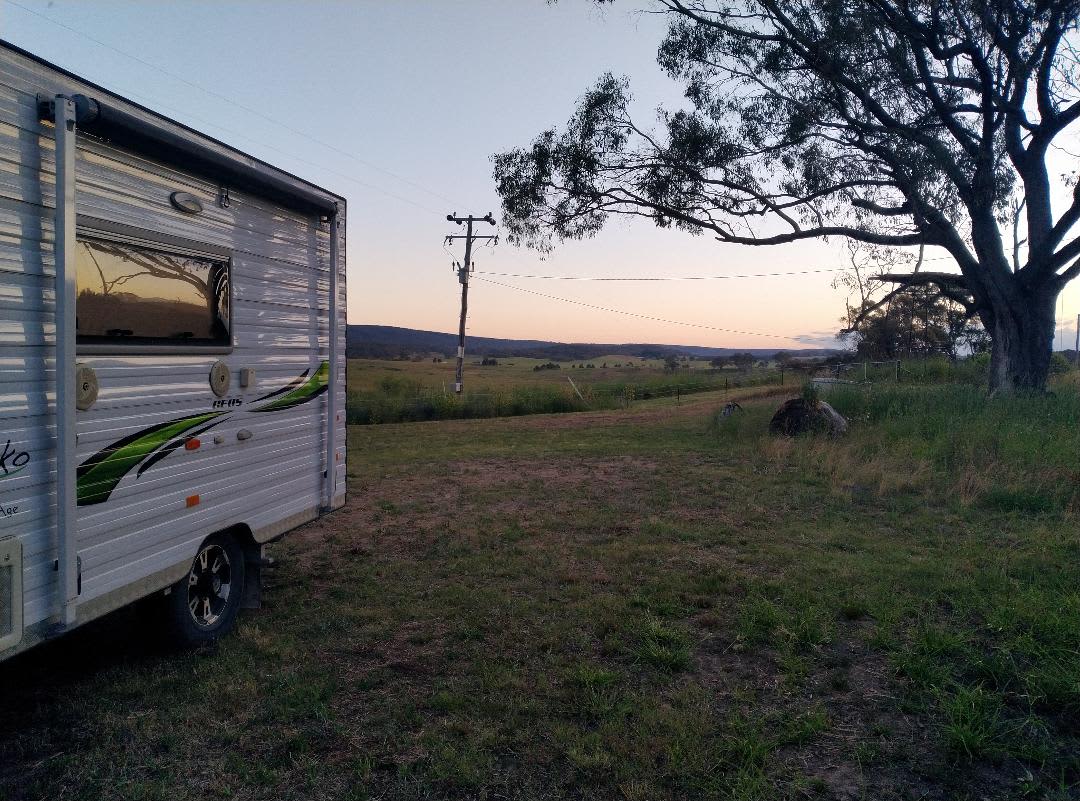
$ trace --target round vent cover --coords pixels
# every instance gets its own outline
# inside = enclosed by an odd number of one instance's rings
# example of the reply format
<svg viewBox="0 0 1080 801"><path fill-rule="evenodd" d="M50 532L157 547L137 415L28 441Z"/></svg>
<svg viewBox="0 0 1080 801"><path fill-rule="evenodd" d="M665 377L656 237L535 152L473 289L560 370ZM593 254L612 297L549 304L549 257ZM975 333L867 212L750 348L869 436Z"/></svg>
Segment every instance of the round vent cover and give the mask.
<svg viewBox="0 0 1080 801"><path fill-rule="evenodd" d="M231 374L228 367L224 362L219 360L213 366L210 371L209 380L210 386L215 395L222 398L229 391Z"/></svg>
<svg viewBox="0 0 1080 801"><path fill-rule="evenodd" d="M170 203L177 209L183 212L191 214L196 214L203 211L203 207L201 202L198 198L191 194L186 192L175 192L170 195Z"/></svg>
<svg viewBox="0 0 1080 801"><path fill-rule="evenodd" d="M92 368L84 365L76 365L76 406L78 410L88 410L93 406L98 396L99 385L96 373Z"/></svg>

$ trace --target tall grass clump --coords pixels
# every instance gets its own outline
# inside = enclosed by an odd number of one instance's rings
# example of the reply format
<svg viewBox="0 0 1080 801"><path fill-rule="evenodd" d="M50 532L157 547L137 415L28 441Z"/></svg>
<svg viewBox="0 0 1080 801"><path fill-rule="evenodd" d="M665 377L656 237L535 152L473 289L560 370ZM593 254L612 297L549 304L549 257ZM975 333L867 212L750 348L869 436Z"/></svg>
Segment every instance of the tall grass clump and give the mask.
<svg viewBox="0 0 1080 801"><path fill-rule="evenodd" d="M833 387L824 397L856 426L854 447L864 464L873 464L880 471L912 471L914 465L926 467L930 478L938 482L952 482L963 498L980 501L1003 511L1035 512L1057 510L1072 504L1077 493L1078 453L1080 449L1080 393L1075 384L1061 382L1052 394L988 397L984 387L971 384L949 384L918 386Z"/></svg>
<svg viewBox="0 0 1080 801"><path fill-rule="evenodd" d="M902 381L919 384L952 384L959 383L984 386L987 381L989 358L984 354L961 360L952 360L940 355L901 361L901 373Z"/></svg>

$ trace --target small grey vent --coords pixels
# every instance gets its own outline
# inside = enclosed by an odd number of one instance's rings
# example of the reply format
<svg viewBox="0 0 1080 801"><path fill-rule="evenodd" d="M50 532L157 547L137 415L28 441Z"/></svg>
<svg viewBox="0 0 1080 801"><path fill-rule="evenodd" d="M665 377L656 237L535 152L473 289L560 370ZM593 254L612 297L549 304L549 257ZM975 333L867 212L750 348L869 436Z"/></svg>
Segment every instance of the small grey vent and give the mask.
<svg viewBox="0 0 1080 801"><path fill-rule="evenodd" d="M0 651L13 647L22 639L22 573L21 544L17 539L0 540Z"/></svg>

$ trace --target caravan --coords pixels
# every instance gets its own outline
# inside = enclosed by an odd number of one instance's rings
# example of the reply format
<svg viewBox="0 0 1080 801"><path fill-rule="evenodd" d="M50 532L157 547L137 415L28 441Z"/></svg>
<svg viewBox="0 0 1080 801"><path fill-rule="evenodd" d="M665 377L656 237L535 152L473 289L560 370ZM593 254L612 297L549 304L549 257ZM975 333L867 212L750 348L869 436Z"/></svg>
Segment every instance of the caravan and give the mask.
<svg viewBox="0 0 1080 801"><path fill-rule="evenodd" d="M230 628L240 607L257 604L263 544L345 503L345 201L337 196L98 87L7 44L0 44L0 436L0 660L135 600L158 595L175 633L190 644L211 640Z"/></svg>

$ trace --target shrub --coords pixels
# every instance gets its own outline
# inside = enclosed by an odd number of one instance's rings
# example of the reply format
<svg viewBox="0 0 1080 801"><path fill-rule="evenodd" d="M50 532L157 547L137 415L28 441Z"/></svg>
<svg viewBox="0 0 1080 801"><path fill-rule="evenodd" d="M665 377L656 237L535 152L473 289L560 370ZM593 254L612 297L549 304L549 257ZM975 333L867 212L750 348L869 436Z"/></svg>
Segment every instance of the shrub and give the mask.
<svg viewBox="0 0 1080 801"><path fill-rule="evenodd" d="M422 385L419 381L413 380L398 376L385 376L379 380L378 388L381 394L389 396L398 396L417 395L422 392Z"/></svg>
<svg viewBox="0 0 1080 801"><path fill-rule="evenodd" d="M1051 357L1050 370L1051 374L1059 375L1067 372L1071 369L1071 365L1068 360L1063 354L1054 352Z"/></svg>

